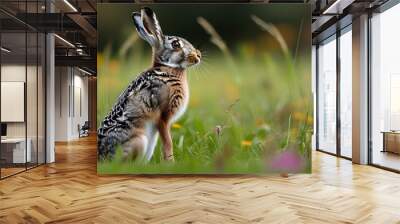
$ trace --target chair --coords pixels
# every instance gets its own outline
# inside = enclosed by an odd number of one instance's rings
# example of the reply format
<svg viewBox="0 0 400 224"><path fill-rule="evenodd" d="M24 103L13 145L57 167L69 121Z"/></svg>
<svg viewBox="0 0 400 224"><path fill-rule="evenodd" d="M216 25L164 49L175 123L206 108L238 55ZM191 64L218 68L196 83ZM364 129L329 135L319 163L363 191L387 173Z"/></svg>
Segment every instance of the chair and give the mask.
<svg viewBox="0 0 400 224"><path fill-rule="evenodd" d="M83 137L87 137L89 135L90 125L89 121L85 121L85 122L82 126L81 128L79 124L78 126L79 134L79 138Z"/></svg>

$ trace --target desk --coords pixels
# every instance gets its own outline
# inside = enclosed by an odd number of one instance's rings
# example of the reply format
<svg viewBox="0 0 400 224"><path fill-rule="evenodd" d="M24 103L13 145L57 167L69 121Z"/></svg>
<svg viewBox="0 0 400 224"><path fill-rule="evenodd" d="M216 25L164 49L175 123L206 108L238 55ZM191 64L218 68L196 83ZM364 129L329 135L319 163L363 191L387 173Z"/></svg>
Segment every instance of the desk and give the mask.
<svg viewBox="0 0 400 224"><path fill-rule="evenodd" d="M1 154L2 158L0 159L4 159L7 163L12 163L16 164L21 163L31 162L31 146L32 144L31 139L28 138L25 142L25 138L4 138L6 139L1 139L1 150L2 150ZM26 148L26 152L25 149L26 142L28 143Z"/></svg>
<svg viewBox="0 0 400 224"><path fill-rule="evenodd" d="M400 154L400 132L389 131L387 132L382 132L383 134L383 151L381 152L390 152L398 154Z"/></svg>

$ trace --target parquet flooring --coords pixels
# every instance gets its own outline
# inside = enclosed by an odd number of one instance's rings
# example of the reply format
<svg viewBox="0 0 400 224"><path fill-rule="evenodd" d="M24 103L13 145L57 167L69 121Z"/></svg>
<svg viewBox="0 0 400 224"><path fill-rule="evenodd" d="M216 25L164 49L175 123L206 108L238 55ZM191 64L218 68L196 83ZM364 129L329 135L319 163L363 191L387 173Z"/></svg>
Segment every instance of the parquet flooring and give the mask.
<svg viewBox="0 0 400 224"><path fill-rule="evenodd" d="M17 173L21 172L25 170L25 167L18 168L10 167L12 168L6 167L8 168L1 168L1 173L2 177L6 177Z"/></svg>
<svg viewBox="0 0 400 224"><path fill-rule="evenodd" d="M368 166L353 165L351 162L318 152L313 152L313 174L292 175L287 178L276 176L111 176L99 177L96 173L96 140L92 137L68 144L58 144L56 148L56 163L40 167L4 180L0 181L0 223L374 223L400 223L400 175Z"/></svg>

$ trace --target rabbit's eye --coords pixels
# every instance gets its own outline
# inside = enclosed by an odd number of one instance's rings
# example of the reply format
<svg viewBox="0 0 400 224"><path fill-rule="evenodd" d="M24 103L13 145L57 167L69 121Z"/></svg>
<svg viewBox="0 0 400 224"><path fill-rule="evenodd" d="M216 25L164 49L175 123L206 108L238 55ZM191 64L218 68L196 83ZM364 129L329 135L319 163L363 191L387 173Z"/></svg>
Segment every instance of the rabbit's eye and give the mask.
<svg viewBox="0 0 400 224"><path fill-rule="evenodd" d="M179 40L175 40L171 42L171 45L173 49L176 49L181 48L181 44L180 44Z"/></svg>

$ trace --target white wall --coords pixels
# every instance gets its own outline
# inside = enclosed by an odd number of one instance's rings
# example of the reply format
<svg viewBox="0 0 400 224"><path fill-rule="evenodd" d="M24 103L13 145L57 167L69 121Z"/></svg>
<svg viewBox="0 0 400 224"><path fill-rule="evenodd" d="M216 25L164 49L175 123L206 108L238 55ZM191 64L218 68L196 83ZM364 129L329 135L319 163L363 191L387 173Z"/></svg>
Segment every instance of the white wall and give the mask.
<svg viewBox="0 0 400 224"><path fill-rule="evenodd" d="M80 76L83 74L79 72L79 75L75 75L77 70L73 70L75 71L74 80L74 84L73 82L74 88L73 96L74 102L74 107L72 110L73 117L71 125L72 128L71 133L74 138L75 138L79 137L78 126L79 125L83 126L82 125L86 122L84 121L88 121L88 78L86 77Z"/></svg>
<svg viewBox="0 0 400 224"><path fill-rule="evenodd" d="M68 141L68 120L69 114L68 110L69 106L68 104L69 96L68 97L69 90L70 78L68 75L68 67L56 67L55 70L55 141Z"/></svg>
<svg viewBox="0 0 400 224"><path fill-rule="evenodd" d="M1 75L2 81L20 81L25 82L25 77L26 73L25 68L26 70L25 64L23 65L14 64L10 64L6 65L2 65L1 68Z"/></svg>
<svg viewBox="0 0 400 224"><path fill-rule="evenodd" d="M30 146L32 153L32 161L35 162L38 157L40 163L44 163L45 155L44 157L45 143L45 132L44 128L45 124L44 115L44 103L45 95L44 97L45 90L43 89L44 85L44 75L41 71L41 67L31 66L32 65L25 66L25 64L3 64L1 67L1 82L24 82L26 86L26 107L24 102L22 102L23 106L18 109L4 106L1 108L2 112L13 113L13 111L7 111L10 110L22 110L18 112L20 113L26 114L26 121L24 117L21 122L5 122L7 125L7 137L12 138L25 138L26 135L29 140ZM19 94L24 94L25 89L21 89ZM7 96L2 95L2 98Z"/></svg>
<svg viewBox="0 0 400 224"><path fill-rule="evenodd" d="M70 67L56 67L56 75L55 108L56 129L55 136L55 141L70 141L79 138L78 125L83 125L85 121L88 121L88 78L81 72L78 69Z"/></svg>
<svg viewBox="0 0 400 224"><path fill-rule="evenodd" d="M25 69L26 69L25 65L20 65L16 64L14 65L8 64L10 65L2 65L1 68L1 80L4 81L16 81L25 82L25 76L26 72ZM25 137L25 122L9 122L11 123L7 123L7 136L10 137ZM1 110L6 110L6 108L1 108Z"/></svg>
<svg viewBox="0 0 400 224"><path fill-rule="evenodd" d="M25 77L26 75L26 68L29 75L36 68L32 66L25 67L25 65L11 64L1 65L1 81L8 82L22 82L26 83ZM7 122L8 126L7 127L7 133L8 137L25 137L25 130L26 122ZM27 98L28 103L32 101L32 98L36 97L36 89L32 94L28 91L27 95L28 99ZM36 116L37 115L28 113L27 116L29 122L37 118L31 116ZM7 108L1 108L1 110L7 110ZM29 125L28 128L32 127L32 125ZM28 135L29 138L29 132ZM27 89L30 90L32 89Z"/></svg>
<svg viewBox="0 0 400 224"><path fill-rule="evenodd" d="M1 122L24 122L25 118L24 119L25 87L25 82L7 82L1 81L1 108L5 108L1 110ZM36 109L36 104L35 107Z"/></svg>

